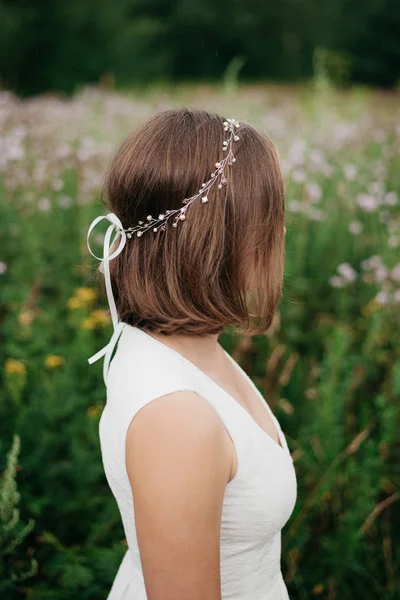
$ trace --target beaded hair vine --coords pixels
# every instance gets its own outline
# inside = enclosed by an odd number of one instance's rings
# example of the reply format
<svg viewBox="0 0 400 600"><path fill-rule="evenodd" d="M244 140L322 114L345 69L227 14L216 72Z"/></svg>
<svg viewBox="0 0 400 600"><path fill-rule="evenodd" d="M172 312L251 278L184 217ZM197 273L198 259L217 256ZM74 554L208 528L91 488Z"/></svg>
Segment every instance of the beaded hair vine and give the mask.
<svg viewBox="0 0 400 600"><path fill-rule="evenodd" d="M232 147L234 142L238 141L239 137L236 132L240 125L238 121L234 119L228 119L223 122L224 131L229 133L229 137L223 141L223 152L227 153L224 159L215 163L215 171L211 172L211 177L207 182L203 183L197 194L185 199L182 201L183 207L172 210L168 210L163 213L159 214L158 218L148 215L145 221L139 221L137 225L126 229L126 234L129 239L135 234L140 237L147 231L151 229L155 232L161 231L165 231L167 221L173 217L175 217L172 227L177 228L179 221L185 221L188 207L201 196L201 203L208 203L208 192L217 181L219 181L217 188L221 190L223 186L227 184L227 180L224 172L227 165L231 165L236 162Z"/></svg>

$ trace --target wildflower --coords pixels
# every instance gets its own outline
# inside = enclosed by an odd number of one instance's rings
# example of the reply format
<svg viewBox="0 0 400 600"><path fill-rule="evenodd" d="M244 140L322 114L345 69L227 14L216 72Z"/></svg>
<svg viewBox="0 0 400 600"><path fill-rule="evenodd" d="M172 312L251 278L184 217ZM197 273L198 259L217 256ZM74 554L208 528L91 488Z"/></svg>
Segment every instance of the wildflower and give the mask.
<svg viewBox="0 0 400 600"><path fill-rule="evenodd" d="M311 207L307 214L311 220L317 221L321 221L326 219L327 213L324 211L320 209L313 207Z"/></svg>
<svg viewBox="0 0 400 600"><path fill-rule="evenodd" d="M394 192L390 192L386 194L385 194L384 198L383 203L389 206L394 206L397 204L398 200L397 194Z"/></svg>
<svg viewBox="0 0 400 600"><path fill-rule="evenodd" d="M353 234L354 235L358 235L362 232L363 228L363 226L361 222L357 221L354 221L349 224L349 232Z"/></svg>
<svg viewBox="0 0 400 600"><path fill-rule="evenodd" d="M356 199L356 202L359 207L365 212L370 213L375 211L378 207L379 202L378 201L376 197L368 194L359 194Z"/></svg>
<svg viewBox="0 0 400 600"><path fill-rule="evenodd" d="M99 310L94 310L91 314L82 321L82 328L85 329L92 330L96 328L101 327L108 324L111 319L108 311L104 309L97 309Z"/></svg>
<svg viewBox="0 0 400 600"><path fill-rule="evenodd" d="M91 317L87 317L82 321L82 325L81 325L83 329L91 330L95 329L96 325L96 321Z"/></svg>
<svg viewBox="0 0 400 600"><path fill-rule="evenodd" d="M63 208L69 208L72 204L72 198L66 195L61 195L58 200L58 204Z"/></svg>
<svg viewBox="0 0 400 600"><path fill-rule="evenodd" d="M336 288L340 288L344 287L345 284L343 279L340 276L336 275L334 276L332 276L329 280L331 287Z"/></svg>
<svg viewBox="0 0 400 600"><path fill-rule="evenodd" d="M369 187L369 188L372 194L381 195L384 193L385 187L384 183L381 181L375 181L374 183L373 181Z"/></svg>
<svg viewBox="0 0 400 600"><path fill-rule="evenodd" d="M293 414L295 410L293 404L292 404L287 400L283 398L279 400L279 405L281 409L285 412L285 414L291 415Z"/></svg>
<svg viewBox="0 0 400 600"><path fill-rule="evenodd" d="M25 326L29 326L32 322L34 318L34 312L31 310L23 310L19 313L18 317L18 321L20 325Z"/></svg>
<svg viewBox="0 0 400 600"><path fill-rule="evenodd" d="M20 361L12 358L9 358L5 363L4 367L6 372L7 373L11 375L15 374L23 377L24 376L26 375L26 368L23 362Z"/></svg>
<svg viewBox="0 0 400 600"><path fill-rule="evenodd" d="M58 191L59 191L63 188L64 184L64 183L61 178L60 180L59 178L54 180L53 181L51 185L52 185L53 190Z"/></svg>
<svg viewBox="0 0 400 600"><path fill-rule="evenodd" d="M357 168L352 164L345 164L343 167L344 175L346 179L352 181L356 178L357 172Z"/></svg>
<svg viewBox="0 0 400 600"><path fill-rule="evenodd" d="M325 162L325 158L323 153L321 150L317 149L313 149L310 153L310 160L313 166L318 168L323 166Z"/></svg>
<svg viewBox="0 0 400 600"><path fill-rule="evenodd" d="M76 288L75 295L77 298L85 303L89 303L94 301L96 299L97 295L96 291L92 288L86 287L82 287L77 289Z"/></svg>
<svg viewBox="0 0 400 600"><path fill-rule="evenodd" d="M304 183L304 182L306 178L305 172L304 170L299 168L299 169L294 170L292 173L292 180L297 183Z"/></svg>
<svg viewBox="0 0 400 600"><path fill-rule="evenodd" d="M107 324L111 321L110 316L108 310L102 309L97 309L92 312L92 316L99 325L106 324Z"/></svg>
<svg viewBox="0 0 400 600"><path fill-rule="evenodd" d="M313 595L319 595L323 593L324 589L325 589L323 584L321 583L317 583L313 588Z"/></svg>
<svg viewBox="0 0 400 600"><path fill-rule="evenodd" d="M82 308L84 307L84 303L78 298L75 296L74 296L70 298L67 303L68 308L73 309L77 309Z"/></svg>
<svg viewBox="0 0 400 600"><path fill-rule="evenodd" d="M337 268L339 274L340 274L345 281L350 283L355 281L357 277L357 273L349 263L344 263L340 265L339 264L338 270Z"/></svg>
<svg viewBox="0 0 400 600"><path fill-rule="evenodd" d="M306 191L311 201L312 202L316 202L320 200L322 195L322 191L320 185L315 182L309 182L306 187Z"/></svg>
<svg viewBox="0 0 400 600"><path fill-rule="evenodd" d="M61 356L55 355L48 355L45 359L45 363L46 367L51 368L56 368L64 364L65 363L65 359Z"/></svg>
<svg viewBox="0 0 400 600"><path fill-rule="evenodd" d="M289 202L289 206L288 207L291 212L303 212L305 207L304 206L301 202L297 200L294 200Z"/></svg>
<svg viewBox="0 0 400 600"><path fill-rule="evenodd" d="M87 415L92 418L95 418L99 416L103 408L103 406L101 405L95 405L97 406L92 406L88 407L87 411Z"/></svg>
<svg viewBox="0 0 400 600"><path fill-rule="evenodd" d="M392 269L390 275L393 280L399 283L400 283L400 263L399 263Z"/></svg>
<svg viewBox="0 0 400 600"><path fill-rule="evenodd" d="M54 155L58 158L65 158L69 155L71 151L69 146L67 145L69 144L64 143L57 148Z"/></svg>
<svg viewBox="0 0 400 600"><path fill-rule="evenodd" d="M4 274L7 270L7 266L5 262L0 261L0 274Z"/></svg>
<svg viewBox="0 0 400 600"><path fill-rule="evenodd" d="M388 269L383 265L379 265L375 271L375 280L378 281L382 282L382 281L386 280L386 279L388 275Z"/></svg>
<svg viewBox="0 0 400 600"><path fill-rule="evenodd" d="M364 270L370 270L378 268L383 265L381 257L377 255L375 255L366 260L365 258L365 260L361 262L361 268Z"/></svg>
<svg viewBox="0 0 400 600"><path fill-rule="evenodd" d="M392 297L394 302L398 304L400 304L400 289L399 289L394 292Z"/></svg>
<svg viewBox="0 0 400 600"><path fill-rule="evenodd" d="M389 293L387 291L383 290L381 290L377 295L375 298L376 303L379 305L386 305L389 303L390 299Z"/></svg>
<svg viewBox="0 0 400 600"><path fill-rule="evenodd" d="M38 201L38 205L37 205L40 212L48 212L51 208L51 203L49 199L47 198L42 198Z"/></svg>

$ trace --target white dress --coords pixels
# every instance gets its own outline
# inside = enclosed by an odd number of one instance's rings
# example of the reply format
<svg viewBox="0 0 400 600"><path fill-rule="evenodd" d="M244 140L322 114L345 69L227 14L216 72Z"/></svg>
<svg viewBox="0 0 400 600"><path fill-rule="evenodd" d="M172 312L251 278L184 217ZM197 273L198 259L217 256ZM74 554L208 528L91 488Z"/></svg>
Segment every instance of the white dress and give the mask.
<svg viewBox="0 0 400 600"><path fill-rule="evenodd" d="M288 600L288 594L281 571L281 530L290 517L296 501L297 487L294 465L284 435L276 418L253 382L235 361L229 357L242 375L252 386L276 425L281 445L277 444L256 422L243 406L207 375L182 355L137 327L121 322L120 335L107 377L107 402L100 421L100 437L103 462L107 480L118 504L129 548L116 575L108 600L147 600L135 529L134 500L125 466L125 438L131 420L142 407L153 400L170 392L181 390L191 390L196 392L212 405L222 420L235 445L238 463L237 473L227 485L223 501L220 541L221 600Z"/></svg>

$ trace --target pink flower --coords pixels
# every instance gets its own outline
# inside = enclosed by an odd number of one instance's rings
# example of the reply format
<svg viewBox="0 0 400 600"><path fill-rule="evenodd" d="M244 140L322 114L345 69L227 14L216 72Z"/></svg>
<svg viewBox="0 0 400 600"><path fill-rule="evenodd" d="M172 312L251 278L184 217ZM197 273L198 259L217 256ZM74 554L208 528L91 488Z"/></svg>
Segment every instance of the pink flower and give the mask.
<svg viewBox="0 0 400 600"><path fill-rule="evenodd" d="M345 164L343 168L345 177L348 180L352 181L356 178L357 172L357 171L356 167L352 164Z"/></svg>
<svg viewBox="0 0 400 600"><path fill-rule="evenodd" d="M306 176L304 170L299 168L300 169L297 169L292 172L292 180L297 183L304 183Z"/></svg>
<svg viewBox="0 0 400 600"><path fill-rule="evenodd" d="M383 203L389 206L394 206L397 204L398 200L397 194L394 192L390 192L386 194L385 195L383 202Z"/></svg>
<svg viewBox="0 0 400 600"><path fill-rule="evenodd" d="M391 274L390 274L392 279L397 282L400 283L400 263L399 263L391 270Z"/></svg>
<svg viewBox="0 0 400 600"><path fill-rule="evenodd" d="M344 287L345 283L343 279L340 276L336 275L334 276L332 276L329 280L330 285L334 288L340 288Z"/></svg>
<svg viewBox="0 0 400 600"><path fill-rule="evenodd" d="M381 257L377 255L375 255L366 260L365 258L365 260L361 262L361 268L364 270L371 270L376 269L383 265Z"/></svg>
<svg viewBox="0 0 400 600"><path fill-rule="evenodd" d="M68 208L71 206L72 202L72 198L66 195L62 195L58 200L58 204L63 208Z"/></svg>
<svg viewBox="0 0 400 600"><path fill-rule="evenodd" d="M363 226L361 222L357 221L354 221L349 224L349 232L353 234L353 235L357 235L361 233L363 229Z"/></svg>
<svg viewBox="0 0 400 600"><path fill-rule="evenodd" d="M290 200L288 207L291 212L304 212L304 206L300 201L296 200L292 200L291 202Z"/></svg>
<svg viewBox="0 0 400 600"><path fill-rule="evenodd" d="M312 206L308 212L308 215L311 220L317 221L321 221L326 219L327 213L324 211L320 209L313 207Z"/></svg>
<svg viewBox="0 0 400 600"><path fill-rule="evenodd" d="M322 191L320 185L315 182L311 182L306 185L306 190L311 202L316 202L320 200L322 195Z"/></svg>
<svg viewBox="0 0 400 600"><path fill-rule="evenodd" d="M375 280L381 282L387 279L388 274L388 270L385 266L381 265L377 267L375 271Z"/></svg>
<svg viewBox="0 0 400 600"><path fill-rule="evenodd" d="M41 198L38 202L38 208L40 212L48 212L51 208L51 203L49 199L44 197L45 198Z"/></svg>
<svg viewBox="0 0 400 600"><path fill-rule="evenodd" d="M374 196L367 194L359 194L356 199L356 202L359 207L365 212L369 213L373 212L377 209L379 204L378 199Z"/></svg>
<svg viewBox="0 0 400 600"><path fill-rule="evenodd" d="M377 295L375 298L375 301L380 305L386 305L389 303L390 299L389 293L383 290L381 290Z"/></svg>
<svg viewBox="0 0 400 600"><path fill-rule="evenodd" d="M340 274L345 281L350 283L355 281L357 278L357 273L349 263L344 263L340 265L339 264L338 270L337 268L339 274Z"/></svg>

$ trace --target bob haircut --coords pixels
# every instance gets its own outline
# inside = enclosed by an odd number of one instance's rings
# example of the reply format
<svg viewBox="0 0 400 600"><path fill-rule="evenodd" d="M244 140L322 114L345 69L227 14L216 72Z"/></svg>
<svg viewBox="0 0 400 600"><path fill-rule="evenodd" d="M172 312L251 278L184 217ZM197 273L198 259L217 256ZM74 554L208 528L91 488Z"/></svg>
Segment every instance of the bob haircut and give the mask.
<svg viewBox="0 0 400 600"><path fill-rule="evenodd" d="M164 232L147 232L141 237L134 236L127 241L124 251L110 262L111 279L120 320L150 332L198 335L219 333L228 325L238 328L245 334L264 333L269 328L282 293L284 256L284 230L285 208L284 186L277 152L268 137L247 124L240 122L239 137L233 148L237 162L225 170L227 185L220 190L214 185L208 193L209 203L203 204L199 198L188 209L186 220L174 228L169 221ZM137 224L138 220L181 207L183 199L195 194L203 182L208 181L215 162L224 158L222 148L224 138L223 117L201 110L184 109L166 110L157 114L136 130L123 144L107 170L103 192L106 206L119 217L125 229Z"/></svg>

